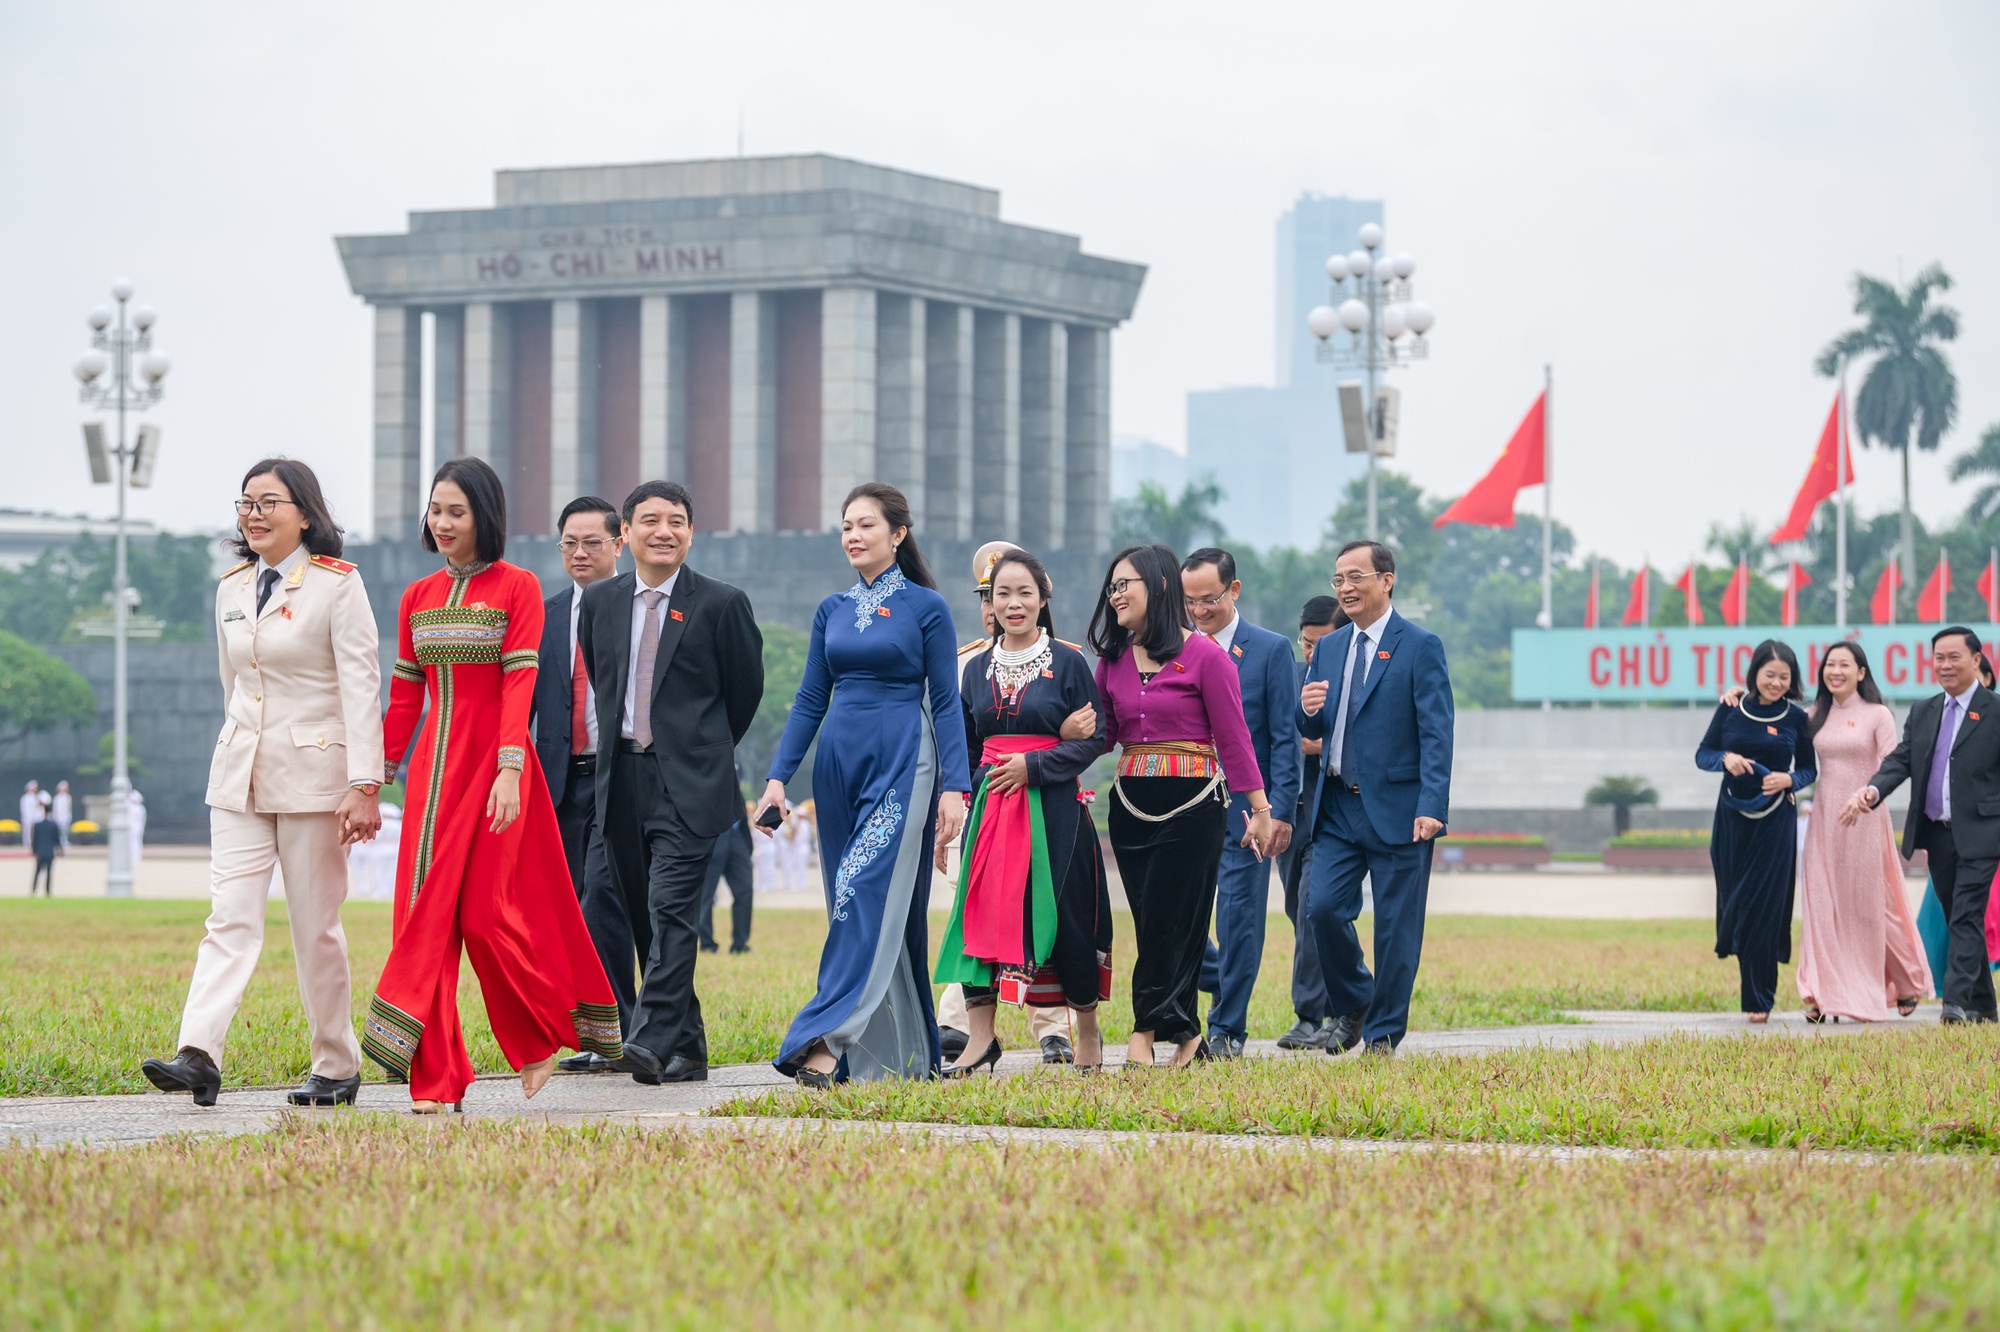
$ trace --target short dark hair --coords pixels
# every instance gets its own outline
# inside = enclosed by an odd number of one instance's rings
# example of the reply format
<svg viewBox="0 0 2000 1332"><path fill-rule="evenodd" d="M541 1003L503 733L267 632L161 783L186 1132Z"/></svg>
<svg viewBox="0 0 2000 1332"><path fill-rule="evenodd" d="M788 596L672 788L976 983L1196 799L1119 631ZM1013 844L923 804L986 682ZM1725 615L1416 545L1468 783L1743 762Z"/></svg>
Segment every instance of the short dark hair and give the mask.
<svg viewBox="0 0 2000 1332"><path fill-rule="evenodd" d="M619 510L609 500L593 495L585 495L572 500L561 510L556 527L557 537L561 536L569 518L580 513L599 513L605 515L605 525L608 535L619 536Z"/></svg>
<svg viewBox="0 0 2000 1332"><path fill-rule="evenodd" d="M506 544L507 505L504 487L498 475L488 463L476 457L454 457L440 465L433 477L431 491L446 480L453 483L465 494L474 525L476 558L483 563L493 563L503 558ZM420 537L424 549L437 553L438 548L426 518L421 524Z"/></svg>
<svg viewBox="0 0 2000 1332"><path fill-rule="evenodd" d="M1977 634L1970 628L1960 625L1954 625L1941 629L1932 636L1931 645L1934 650L1941 640L1955 636L1962 637L1974 656L1983 654L1983 646Z"/></svg>
<svg viewBox="0 0 2000 1332"><path fill-rule="evenodd" d="M679 482L668 480L643 481L629 493L624 502L620 516L623 523L630 523L639 504L648 499L659 499L680 505L683 509L689 525L693 526L695 516L691 497L686 487Z"/></svg>
<svg viewBox="0 0 2000 1332"><path fill-rule="evenodd" d="M1089 643L1096 655L1105 660L1117 660L1135 640L1156 662L1175 658L1183 643L1187 616L1178 558L1170 548L1156 544L1128 547L1113 556L1106 569L1089 628ZM1109 604L1109 586L1118 563L1129 562L1147 589L1148 605L1141 631L1136 635L1119 624Z"/></svg>
<svg viewBox="0 0 2000 1332"><path fill-rule="evenodd" d="M1034 554L1017 547L1009 547L1001 552L992 564L990 571L992 577L985 590L988 595L1000 569L1010 564L1018 565L1026 569L1038 587L1043 603L1037 622L1040 627L1048 631L1051 638L1055 636L1051 601L1053 592L1052 580L1045 566ZM992 637L998 641L1002 633L996 616Z"/></svg>
<svg viewBox="0 0 2000 1332"><path fill-rule="evenodd" d="M1352 551L1365 549L1370 553L1371 565L1376 573L1394 575L1396 568L1395 556L1391 549L1379 541L1364 539L1347 542L1335 554L1335 562ZM1393 599L1393 584L1388 588L1389 596Z"/></svg>
<svg viewBox="0 0 2000 1332"><path fill-rule="evenodd" d="M1753 701L1756 695L1756 679L1763 666L1774 660L1779 661L1788 666L1792 678L1785 697L1796 700L1802 698L1802 683L1800 667L1793 650L1784 642L1774 639L1766 639L1755 647L1746 675Z"/></svg>
<svg viewBox="0 0 2000 1332"><path fill-rule="evenodd" d="M279 456L261 460L251 466L243 477L242 488L246 495L250 481L260 475L273 474L285 486L307 525L302 542L310 555L337 557L343 552L343 530L335 521L314 472L303 462ZM229 543L240 560L258 558L242 534L239 520L236 537Z"/></svg>
<svg viewBox="0 0 2000 1332"><path fill-rule="evenodd" d="M1298 625L1301 629L1335 624L1343 613L1336 599L1329 595L1318 595L1309 599L1302 608Z"/></svg>
<svg viewBox="0 0 2000 1332"><path fill-rule="evenodd" d="M1218 576L1225 589L1237 580L1237 567L1232 554L1226 550L1215 547L1205 547L1192 552L1181 564L1182 572L1192 572L1204 566L1213 565L1217 570Z"/></svg>

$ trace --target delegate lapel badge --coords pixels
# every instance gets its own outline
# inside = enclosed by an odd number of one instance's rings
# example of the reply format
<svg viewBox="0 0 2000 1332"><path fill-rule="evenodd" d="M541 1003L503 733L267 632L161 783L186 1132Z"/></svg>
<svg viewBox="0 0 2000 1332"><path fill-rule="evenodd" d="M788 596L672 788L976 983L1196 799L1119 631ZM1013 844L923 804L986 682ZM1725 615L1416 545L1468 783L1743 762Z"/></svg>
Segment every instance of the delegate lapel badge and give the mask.
<svg viewBox="0 0 2000 1332"><path fill-rule="evenodd" d="M1378 651L1378 659L1382 660L1386 660L1390 659L1391 654L1387 651Z"/></svg>
<svg viewBox="0 0 2000 1332"><path fill-rule="evenodd" d="M669 609L669 618L676 621L684 621L684 615L679 610Z"/></svg>
<svg viewBox="0 0 2000 1332"><path fill-rule="evenodd" d="M1240 659L1244 656L1243 649L1239 646L1233 646L1231 650L1234 656Z"/></svg>
<svg viewBox="0 0 2000 1332"><path fill-rule="evenodd" d="M1767 733L1773 736L1777 736L1779 733L1778 729L1774 726L1766 725Z"/></svg>
<svg viewBox="0 0 2000 1332"><path fill-rule="evenodd" d="M889 618L891 615L890 609L885 606L879 606L875 609L877 615L884 618Z"/></svg>

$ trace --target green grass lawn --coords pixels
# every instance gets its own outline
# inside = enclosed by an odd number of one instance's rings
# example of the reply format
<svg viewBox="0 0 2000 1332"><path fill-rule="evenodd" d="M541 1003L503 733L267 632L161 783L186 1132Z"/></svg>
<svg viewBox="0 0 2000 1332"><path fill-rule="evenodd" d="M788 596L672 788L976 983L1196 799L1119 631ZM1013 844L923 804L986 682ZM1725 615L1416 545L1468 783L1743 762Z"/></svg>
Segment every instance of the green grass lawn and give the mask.
<svg viewBox="0 0 2000 1332"><path fill-rule="evenodd" d="M207 906L196 901L0 900L0 1097L145 1091L137 1066L147 1056L171 1054ZM1731 1009L1736 1005L1736 966L1713 958L1711 929L1701 922L1565 921L1443 916L1430 921L1411 1025L1424 1029L1559 1021L1565 1008ZM759 911L750 955L703 955L696 974L714 1062L769 1060L793 1014L811 994L825 924L815 911ZM282 903L272 904L263 957L232 1031L223 1071L230 1086L294 1083L307 1071L308 1051ZM1295 1021L1289 1003L1291 928L1281 915L1272 917L1249 1023L1253 1037L1276 1037ZM388 951L390 916L387 904L352 903L345 909L358 1019ZM1115 1042L1130 1030L1131 921L1122 912L1114 925L1114 998L1105 1011L1106 1030ZM497 1073L506 1067L490 1035L469 962L461 968L461 1011L476 1068ZM1010 1048L1028 1044L1027 1022L1016 1009L1002 1007L1000 1034ZM1781 1000L1793 1002L1788 970L1780 983ZM945 922L933 917L933 940Z"/></svg>
<svg viewBox="0 0 2000 1332"><path fill-rule="evenodd" d="M1299 1135L1579 1146L1720 1148L1793 1147L1993 1153L2000 1150L2000 1041L1991 1029L1927 1027L1821 1039L1784 1036L1732 1039L1679 1036L1627 1046L1378 1060L1316 1056L1236 1061L1181 1070L1139 1069L1085 1079L1071 1070L1039 1070L1011 1078L976 1077L962 1082L849 1084L821 1094L742 1097L713 1113L1062 1128Z"/></svg>
<svg viewBox="0 0 2000 1332"><path fill-rule="evenodd" d="M11 1327L993 1328L1370 1327L1893 1328L1990 1326L2000 1302L2000 1172L1987 1159L1853 1163L1669 1158L1559 1162L1482 1153L1363 1156L1278 1150L1254 1155L1185 1145L1103 1151L946 1145L826 1132L776 1139L467 1123L429 1125L365 1114L233 1139L172 1140L115 1152L0 1150L0 1325Z"/></svg>

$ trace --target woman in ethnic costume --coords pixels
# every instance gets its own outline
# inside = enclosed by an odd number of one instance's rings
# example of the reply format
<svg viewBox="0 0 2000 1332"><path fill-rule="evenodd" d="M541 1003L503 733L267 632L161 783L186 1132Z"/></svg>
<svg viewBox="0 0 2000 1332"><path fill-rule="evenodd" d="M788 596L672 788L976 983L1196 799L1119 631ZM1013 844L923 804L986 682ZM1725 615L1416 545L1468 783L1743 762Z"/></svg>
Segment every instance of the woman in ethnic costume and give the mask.
<svg viewBox="0 0 2000 1332"><path fill-rule="evenodd" d="M1206 1055L1198 1006L1198 985L1225 835L1231 837L1226 784L1248 797L1249 817L1240 841L1264 856L1272 838L1272 814L1255 754L1243 713L1239 675L1233 661L1214 640L1189 630L1178 558L1167 546L1130 547L1114 556L1090 624L1090 644L1099 657L1095 681L1102 704L1101 748L1122 747L1108 818L1110 839L1133 915L1137 951L1132 980L1134 1027L1128 1046L1128 1064L1153 1065L1155 1038L1175 1044L1175 1068Z"/></svg>
<svg viewBox="0 0 2000 1332"><path fill-rule="evenodd" d="M1027 1002L1043 1008L1067 1006L1075 1015L1075 1063L1086 1072L1102 1065L1102 1047L1096 1011L1111 940L1110 906L1097 838L1078 790L1078 778L1102 751L1095 737L1062 740L1061 727L1072 713L1098 702L1089 664L1077 648L1053 639L1049 576L1039 559L1011 548L999 555L990 574L995 641L966 662L959 686L975 788L953 912L942 946L935 981L963 984L970 1033L964 1053L944 1074L957 1077L998 1062L1002 1048L993 1034L997 970L1052 968L1061 992L1042 997L1039 985L1030 990Z"/></svg>
<svg viewBox="0 0 2000 1332"><path fill-rule="evenodd" d="M1789 647L1774 639L1757 645L1748 670L1752 688L1739 705L1720 704L1696 753L1697 767L1724 774L1714 818L1710 852L1717 885L1717 956L1738 958L1742 1008L1750 1022L1766 1022L1775 1002L1778 965L1789 960L1797 849L1795 792L1814 783L1817 763L1808 715L1796 702L1801 693L1797 660Z"/></svg>
<svg viewBox="0 0 2000 1332"><path fill-rule="evenodd" d="M757 811L786 810L784 788L819 735L813 778L829 923L815 995L797 1016L782 1043L775 1067L804 1086L824 1088L836 1080L934 1076L940 1062L928 979L927 910L933 848L955 838L966 816L962 797L939 800L939 792L966 792L969 772L957 686L954 623L911 534L908 502L895 487L872 482L855 487L843 506L842 545L860 579L848 591L825 598L816 611L804 676Z"/></svg>
<svg viewBox="0 0 2000 1332"><path fill-rule="evenodd" d="M396 1078L408 1080L417 1114L459 1104L474 1075L458 1019L457 990L461 941L472 962L497 1042L531 1098L547 1082L559 1047L593 1051L611 1060L623 1054L616 1003L574 897L556 817L527 734L545 605L535 575L503 561L505 494L493 468L475 458L447 460L434 477L422 543L445 557L446 568L406 588L399 612L399 649L384 730L389 780L410 746L428 691L431 705L410 760L406 828L400 846L391 950L366 1020L362 1048Z"/></svg>

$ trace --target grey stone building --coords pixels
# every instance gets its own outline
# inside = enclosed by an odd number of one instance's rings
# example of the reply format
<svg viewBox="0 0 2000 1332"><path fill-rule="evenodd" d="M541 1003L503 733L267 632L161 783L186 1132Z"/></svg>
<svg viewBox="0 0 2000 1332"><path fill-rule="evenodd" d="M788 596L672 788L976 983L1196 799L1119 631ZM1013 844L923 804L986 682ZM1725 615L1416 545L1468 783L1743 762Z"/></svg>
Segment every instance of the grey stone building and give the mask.
<svg viewBox="0 0 2000 1332"><path fill-rule="evenodd" d="M618 499L641 478L672 477L690 486L698 530L750 535L832 530L845 492L859 480L886 479L910 495L922 533L940 543L1004 537L1044 552L1101 553L1109 543L1109 332L1133 312L1145 268L1084 253L1076 237L1001 221L998 192L825 155L499 171L494 208L412 213L404 234L337 238L351 288L375 308L374 517L378 542L413 538L427 478L421 475L422 315L433 315L435 454L485 457L509 484L511 531L542 536L570 497L594 492Z"/></svg>

